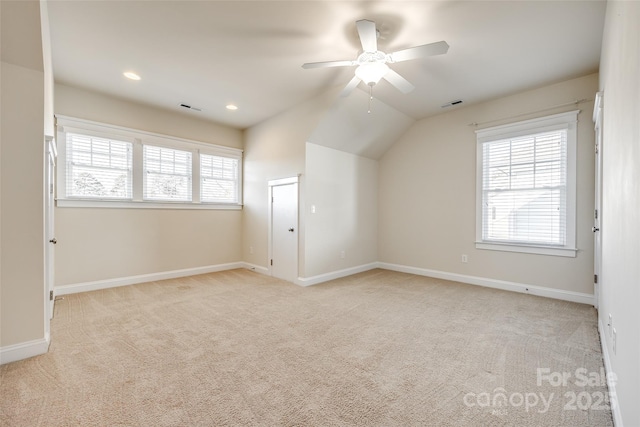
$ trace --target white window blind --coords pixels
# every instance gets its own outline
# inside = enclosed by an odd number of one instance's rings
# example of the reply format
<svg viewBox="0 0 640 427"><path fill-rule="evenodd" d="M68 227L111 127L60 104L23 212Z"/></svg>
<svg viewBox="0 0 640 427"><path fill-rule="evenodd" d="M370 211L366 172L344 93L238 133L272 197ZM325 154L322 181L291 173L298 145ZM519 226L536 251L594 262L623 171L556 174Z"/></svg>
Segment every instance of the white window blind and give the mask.
<svg viewBox="0 0 640 427"><path fill-rule="evenodd" d="M199 210L237 210L242 208L242 150L107 124L64 116L56 115L58 149L62 160L57 167L57 189L56 206L78 208L188 209Z"/></svg>
<svg viewBox="0 0 640 427"><path fill-rule="evenodd" d="M66 197L105 199L132 199L132 143L87 135L72 133L66 133Z"/></svg>
<svg viewBox="0 0 640 427"><path fill-rule="evenodd" d="M179 201L191 201L192 197L192 153L187 151L173 149L148 145L144 145L143 150L143 166L144 174L143 197L146 200Z"/></svg>
<svg viewBox="0 0 640 427"><path fill-rule="evenodd" d="M565 246L567 225L566 217L567 207L567 129L557 130L512 138L490 141L482 143L482 241L487 242L520 243L536 245Z"/></svg>
<svg viewBox="0 0 640 427"><path fill-rule="evenodd" d="M577 118L579 110L568 112L497 126L476 131L477 138L476 225L476 248L481 249L573 257L577 255L576 240L576 198Z"/></svg>
<svg viewBox="0 0 640 427"><path fill-rule="evenodd" d="M239 159L204 154L200 154L200 177L201 181L200 196L202 202L231 203L238 203L239 191L239 170Z"/></svg>

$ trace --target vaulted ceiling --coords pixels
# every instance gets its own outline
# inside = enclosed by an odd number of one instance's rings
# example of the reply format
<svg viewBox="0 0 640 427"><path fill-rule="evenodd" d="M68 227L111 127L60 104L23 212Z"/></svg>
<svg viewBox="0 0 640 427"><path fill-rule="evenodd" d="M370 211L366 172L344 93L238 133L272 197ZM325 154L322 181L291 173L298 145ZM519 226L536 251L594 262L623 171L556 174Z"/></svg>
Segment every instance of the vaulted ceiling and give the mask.
<svg viewBox="0 0 640 427"><path fill-rule="evenodd" d="M345 86L353 75L353 67L303 70L300 66L306 62L355 59L361 49L355 25L357 19L375 20L379 33L378 48L387 52L443 40L450 45L448 54L393 64L392 68L411 82L417 88L406 96L383 80L373 88L374 97L411 118L417 119L440 113L442 104L459 99L466 105L594 72L598 69L605 9L605 1L211 1L50 1L48 5L55 81L97 91L240 128L247 128L337 86ZM139 81L131 81L122 76L124 71L134 71L143 78ZM203 111L187 110L178 104L188 104ZM225 106L231 103L238 106L238 111L228 111Z"/></svg>

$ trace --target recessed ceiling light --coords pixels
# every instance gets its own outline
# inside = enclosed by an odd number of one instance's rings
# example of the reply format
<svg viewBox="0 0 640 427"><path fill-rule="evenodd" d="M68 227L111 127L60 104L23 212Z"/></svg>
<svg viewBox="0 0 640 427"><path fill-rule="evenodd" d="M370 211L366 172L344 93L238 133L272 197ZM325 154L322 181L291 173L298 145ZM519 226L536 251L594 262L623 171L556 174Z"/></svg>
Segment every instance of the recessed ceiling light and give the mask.
<svg viewBox="0 0 640 427"><path fill-rule="evenodd" d="M141 80L141 77L137 74L133 72L124 72L123 75L129 79L134 80Z"/></svg>
<svg viewBox="0 0 640 427"><path fill-rule="evenodd" d="M226 109L233 111L238 110L238 107L236 105L232 104L228 104L227 106L226 104Z"/></svg>

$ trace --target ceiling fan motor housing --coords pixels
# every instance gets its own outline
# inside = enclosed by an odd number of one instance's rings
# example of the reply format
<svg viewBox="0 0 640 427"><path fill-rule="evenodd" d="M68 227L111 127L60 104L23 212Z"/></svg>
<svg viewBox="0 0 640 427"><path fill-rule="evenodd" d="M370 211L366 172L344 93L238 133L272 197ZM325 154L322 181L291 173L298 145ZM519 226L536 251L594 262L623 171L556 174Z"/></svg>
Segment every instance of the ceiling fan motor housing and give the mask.
<svg viewBox="0 0 640 427"><path fill-rule="evenodd" d="M389 60L388 55L381 51L374 52L364 52L357 57L357 63L360 65L367 63L375 62L380 63L385 63Z"/></svg>

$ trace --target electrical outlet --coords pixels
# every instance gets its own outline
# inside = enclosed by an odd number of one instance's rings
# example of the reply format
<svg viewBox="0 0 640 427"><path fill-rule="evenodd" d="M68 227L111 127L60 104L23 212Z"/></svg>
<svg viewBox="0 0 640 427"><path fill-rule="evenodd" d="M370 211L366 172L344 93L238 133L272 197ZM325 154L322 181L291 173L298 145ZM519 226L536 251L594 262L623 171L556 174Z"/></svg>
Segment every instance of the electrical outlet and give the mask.
<svg viewBox="0 0 640 427"><path fill-rule="evenodd" d="M253 246L250 246L249 249L250 254L253 254L254 253L254 249Z"/></svg>
<svg viewBox="0 0 640 427"><path fill-rule="evenodd" d="M615 356L617 349L617 332L615 328L613 328L612 337L612 342L613 352Z"/></svg>
<svg viewBox="0 0 640 427"><path fill-rule="evenodd" d="M311 205L311 213L314 214L316 213L316 207L315 205Z"/></svg>
<svg viewBox="0 0 640 427"><path fill-rule="evenodd" d="M461 258L461 262L463 263L467 263L468 261L468 255L466 254L462 254Z"/></svg>
<svg viewBox="0 0 640 427"><path fill-rule="evenodd" d="M341 259L345 259L346 255L345 250L342 250L340 253L340 257Z"/></svg>

